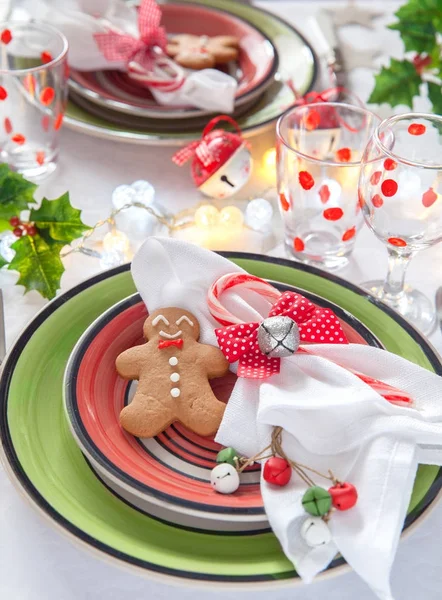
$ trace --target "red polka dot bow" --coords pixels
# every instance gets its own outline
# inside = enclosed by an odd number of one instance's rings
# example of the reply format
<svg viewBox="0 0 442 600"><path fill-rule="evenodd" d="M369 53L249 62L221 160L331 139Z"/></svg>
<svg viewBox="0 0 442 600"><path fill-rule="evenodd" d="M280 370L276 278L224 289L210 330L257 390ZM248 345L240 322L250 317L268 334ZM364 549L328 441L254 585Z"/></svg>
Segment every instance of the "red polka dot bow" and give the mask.
<svg viewBox="0 0 442 600"><path fill-rule="evenodd" d="M131 61L135 61L148 72L152 67L154 62L154 56L153 51L154 47L158 47L164 50L166 46L167 40L165 29L160 26L162 14L160 9L155 0L143 0L140 6L138 14L138 19L139 39L127 33L115 30L111 30L105 33L98 33L93 36L100 51L108 61L115 62L122 62L128 65Z"/></svg>
<svg viewBox="0 0 442 600"><path fill-rule="evenodd" d="M217 328L215 332L219 346L225 356L230 363L239 362L237 374L240 377L263 379L279 372L281 358L267 356L261 350L258 343L259 322L248 323L235 324L224 328ZM296 323L299 329L300 343L327 343L344 344L348 343L339 321L334 313L329 309L318 307L301 295L293 292L284 292L273 306L269 313L269 317L282 316L288 317Z"/></svg>

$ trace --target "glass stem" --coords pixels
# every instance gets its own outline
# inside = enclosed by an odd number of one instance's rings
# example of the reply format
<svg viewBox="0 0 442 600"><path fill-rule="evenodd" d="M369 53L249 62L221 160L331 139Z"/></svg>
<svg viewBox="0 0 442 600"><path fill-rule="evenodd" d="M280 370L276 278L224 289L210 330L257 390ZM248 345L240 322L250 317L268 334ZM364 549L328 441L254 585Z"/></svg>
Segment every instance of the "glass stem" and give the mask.
<svg viewBox="0 0 442 600"><path fill-rule="evenodd" d="M413 253L404 254L403 252L400 253L395 250L388 248L388 271L383 290L383 299L389 303L396 305L400 303L404 295L404 283L406 271L413 254Z"/></svg>

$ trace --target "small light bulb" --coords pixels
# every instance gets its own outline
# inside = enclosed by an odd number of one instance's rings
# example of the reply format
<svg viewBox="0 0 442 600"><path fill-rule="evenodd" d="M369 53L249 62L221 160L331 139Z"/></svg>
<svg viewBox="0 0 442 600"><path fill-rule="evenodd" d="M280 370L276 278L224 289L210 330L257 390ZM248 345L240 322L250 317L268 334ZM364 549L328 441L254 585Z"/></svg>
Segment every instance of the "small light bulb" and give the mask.
<svg viewBox="0 0 442 600"><path fill-rule="evenodd" d="M128 252L130 248L130 243L128 238L125 233L115 230L107 233L103 239L103 247L106 252L115 251L120 252L124 254Z"/></svg>
<svg viewBox="0 0 442 600"><path fill-rule="evenodd" d="M267 171L274 171L276 167L276 148L271 148L265 152L263 156L263 165Z"/></svg>
<svg viewBox="0 0 442 600"><path fill-rule="evenodd" d="M271 223L273 215L273 208L269 201L263 198L257 198L250 201L247 206L245 216L247 225L252 229L258 231L266 231L269 227Z"/></svg>
<svg viewBox="0 0 442 600"><path fill-rule="evenodd" d="M242 227L244 222L243 212L236 206L228 206L223 208L220 212L220 222L221 224L230 228L236 228L238 229Z"/></svg>
<svg viewBox="0 0 442 600"><path fill-rule="evenodd" d="M204 205L195 210L194 221L196 226L200 228L206 228L216 226L218 223L220 214L218 210L215 206L209 205Z"/></svg>

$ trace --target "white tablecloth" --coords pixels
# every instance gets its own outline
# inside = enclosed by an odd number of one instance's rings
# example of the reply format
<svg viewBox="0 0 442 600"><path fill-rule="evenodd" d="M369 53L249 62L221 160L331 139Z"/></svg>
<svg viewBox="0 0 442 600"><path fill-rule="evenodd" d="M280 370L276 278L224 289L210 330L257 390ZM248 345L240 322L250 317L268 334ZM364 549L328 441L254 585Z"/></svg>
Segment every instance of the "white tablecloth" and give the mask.
<svg viewBox="0 0 442 600"><path fill-rule="evenodd" d="M259 600L313 600L323 596L330 600L371 600L373 596L366 586L351 572L341 576L304 587L274 591L233 592L198 590L185 587L176 588L149 580L106 563L78 547L55 530L20 497L4 472L0 471L0 599L16 600L94 600L99 599L163 600L177 596L183 600L235 600L239 598ZM190 180L189 170L176 168L170 161L173 149L129 145L86 137L65 129L62 135L62 151L59 168L54 177L40 187L39 194L54 198L69 189L73 204L83 209L85 221L92 224L109 213L111 192L117 185L147 178L155 186L158 199L172 211L195 204L200 199ZM442 530L442 507L436 507L416 530L401 543L393 571L393 586L398 600L440 600L442 585L442 548L438 532ZM402 53L402 46L397 34L385 28L399 2L366 2L360 4L385 12L372 31L356 26L341 28L341 38L360 49L377 46L398 58ZM16 277L13 273L1 271L0 282L6 305L7 346L46 302L34 292L23 297L21 288L13 285ZM366 228L359 236L351 265L339 274L355 283L375 277L384 277L386 270L386 250ZM442 245L417 255L409 268L408 281L432 297L441 283ZM282 16L300 28L308 38L307 17L324 7L344 6L344 2L332 1L306 2L268 0L257 4ZM253 151L256 167L252 180L244 191L243 197L254 197L269 184L260 167L263 152L273 145L274 133L270 132L253 139ZM78 255L66 259L66 270L62 280L63 291L101 270L97 260ZM371 89L373 73L365 69L356 69L350 75L350 85L365 101ZM442 335L438 332L430 339L437 348L442 352ZM280 246L271 254L284 255ZM423 100L416 108L427 108Z"/></svg>

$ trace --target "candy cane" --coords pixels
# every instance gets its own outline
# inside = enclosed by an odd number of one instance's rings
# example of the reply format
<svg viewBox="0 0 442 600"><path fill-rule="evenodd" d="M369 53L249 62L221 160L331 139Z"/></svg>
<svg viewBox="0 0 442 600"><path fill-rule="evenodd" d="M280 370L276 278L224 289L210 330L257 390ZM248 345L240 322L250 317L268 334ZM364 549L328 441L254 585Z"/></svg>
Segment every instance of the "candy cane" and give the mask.
<svg viewBox="0 0 442 600"><path fill-rule="evenodd" d="M211 315L221 324L225 326L244 323L243 320L230 313L222 303L220 299L224 292L235 287L240 287L255 292L259 295L269 300L272 304L281 296L281 292L265 281L252 275L245 274L232 273L220 277L211 287L208 292L208 305Z"/></svg>

